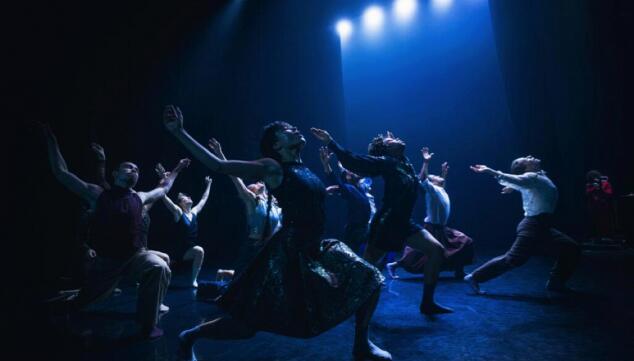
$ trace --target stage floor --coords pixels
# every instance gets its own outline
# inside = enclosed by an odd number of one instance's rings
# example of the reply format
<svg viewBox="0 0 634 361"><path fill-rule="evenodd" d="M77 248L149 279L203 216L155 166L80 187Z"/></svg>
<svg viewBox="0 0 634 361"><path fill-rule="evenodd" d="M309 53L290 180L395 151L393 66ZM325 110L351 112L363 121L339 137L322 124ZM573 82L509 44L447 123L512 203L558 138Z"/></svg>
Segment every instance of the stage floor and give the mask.
<svg viewBox="0 0 634 361"><path fill-rule="evenodd" d="M395 360L620 360L631 359L634 352L634 251L625 251L584 254L580 267L570 283L578 292L568 295L552 294L543 289L552 260L536 257L522 267L484 285L489 295L475 297L463 282L455 280L452 273L443 273L437 289L437 301L454 309L455 313L431 318L422 316L418 311L422 288L422 278L400 270L401 280L387 280L370 331L374 342L390 351ZM54 316L49 320L57 350L51 350L50 356L58 355L66 359L127 361L132 360L174 360L178 333L218 314L218 310L213 304L197 301L193 290L178 287L185 275L176 273L165 302L172 309L161 318L161 326L167 334L156 341L143 341L134 337L137 327L134 321L135 293L132 287L124 288L123 292L80 314ZM201 341L195 345L197 360L311 361L318 360L351 360L353 321L349 320L332 330L312 339L294 339L261 332L251 339L238 341ZM481 252L475 264L478 265L496 253ZM214 270L204 270L201 279L209 278Z"/></svg>

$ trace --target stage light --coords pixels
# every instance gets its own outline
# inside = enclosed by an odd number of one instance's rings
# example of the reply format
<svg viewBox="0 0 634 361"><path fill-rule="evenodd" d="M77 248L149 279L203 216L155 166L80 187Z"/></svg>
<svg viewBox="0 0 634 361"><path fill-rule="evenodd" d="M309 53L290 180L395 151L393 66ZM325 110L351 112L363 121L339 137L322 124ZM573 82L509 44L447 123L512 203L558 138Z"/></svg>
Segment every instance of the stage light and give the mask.
<svg viewBox="0 0 634 361"><path fill-rule="evenodd" d="M362 16L363 25L366 30L371 32L375 32L380 29L384 22L384 12L382 8L378 6L369 6L364 12Z"/></svg>
<svg viewBox="0 0 634 361"><path fill-rule="evenodd" d="M453 4L453 0L431 0L431 6L434 11L438 13L443 13L447 11L452 5Z"/></svg>
<svg viewBox="0 0 634 361"><path fill-rule="evenodd" d="M416 0L396 0L393 4L393 12L397 20L404 22L411 20L416 12L418 4Z"/></svg>
<svg viewBox="0 0 634 361"><path fill-rule="evenodd" d="M341 40L344 41L348 39L351 35L353 31L353 27L352 22L346 19L342 19L337 22L336 26L336 30L339 35Z"/></svg>

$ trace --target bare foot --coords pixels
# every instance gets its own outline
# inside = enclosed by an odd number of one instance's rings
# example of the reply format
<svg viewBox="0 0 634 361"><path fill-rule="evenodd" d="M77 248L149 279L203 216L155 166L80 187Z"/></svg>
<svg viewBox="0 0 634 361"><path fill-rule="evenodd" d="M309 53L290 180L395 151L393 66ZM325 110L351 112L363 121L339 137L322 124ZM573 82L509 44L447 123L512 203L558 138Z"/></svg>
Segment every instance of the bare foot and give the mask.
<svg viewBox="0 0 634 361"><path fill-rule="evenodd" d="M429 315L439 314L450 313L454 313L453 309L443 306L440 305L434 302L426 304L421 304L420 307L420 311L422 314Z"/></svg>
<svg viewBox="0 0 634 361"><path fill-rule="evenodd" d="M398 279L399 277L396 273L396 269L398 265L398 263L397 262L393 262L391 263L387 263L386 268L391 279Z"/></svg>
<svg viewBox="0 0 634 361"><path fill-rule="evenodd" d="M387 351L383 350L371 342L372 341L367 340L367 344L360 346L355 345L353 349L354 360L357 361L369 360L376 361L391 361L392 359L391 354Z"/></svg>
<svg viewBox="0 0 634 361"><path fill-rule="evenodd" d="M485 291L481 290L478 282L473 279L473 274L469 274L465 276L463 280L469 285L476 295L482 295L486 293Z"/></svg>

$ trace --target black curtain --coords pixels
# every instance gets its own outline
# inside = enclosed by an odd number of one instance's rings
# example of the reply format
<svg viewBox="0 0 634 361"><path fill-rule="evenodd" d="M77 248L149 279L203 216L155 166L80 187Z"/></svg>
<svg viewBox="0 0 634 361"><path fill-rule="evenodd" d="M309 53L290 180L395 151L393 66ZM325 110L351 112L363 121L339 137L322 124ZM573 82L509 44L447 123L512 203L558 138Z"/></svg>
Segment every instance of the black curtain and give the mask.
<svg viewBox="0 0 634 361"><path fill-rule="evenodd" d="M634 191L634 173L629 165L634 164L634 148L628 125L634 114L631 86L633 78L632 63L634 14L632 2L615 0L601 1L584 0L578 1L516 1L490 0L490 7L500 62L504 78L511 117L518 130L517 141L524 153L541 157L545 168L559 186L560 196L558 215L563 228L581 238L584 234L584 174L591 169L598 169L609 175L619 197ZM630 221L622 214L622 223Z"/></svg>

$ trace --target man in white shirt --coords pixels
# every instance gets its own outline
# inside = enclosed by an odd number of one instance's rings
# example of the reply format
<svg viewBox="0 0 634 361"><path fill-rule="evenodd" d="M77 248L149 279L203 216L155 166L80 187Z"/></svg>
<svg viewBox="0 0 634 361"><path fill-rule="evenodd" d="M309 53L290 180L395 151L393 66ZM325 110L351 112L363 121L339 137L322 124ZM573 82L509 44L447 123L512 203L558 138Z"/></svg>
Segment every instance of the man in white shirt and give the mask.
<svg viewBox="0 0 634 361"><path fill-rule="evenodd" d="M470 166L474 172L493 175L503 187L502 193L509 193L515 190L521 193L525 217L519 224L517 228L517 235L514 243L506 253L489 261L464 278L478 295L482 293L478 284L499 276L508 271L525 263L529 258L537 253L544 253L556 256L557 260L551 271L551 275L546 287L549 291L566 291L565 283L574 271L580 255L579 245L569 237L556 229L552 227L552 216L555 210L558 197L558 192L556 187L541 168L541 161L529 155L514 160L511 165L511 175L490 168L484 165Z"/></svg>

